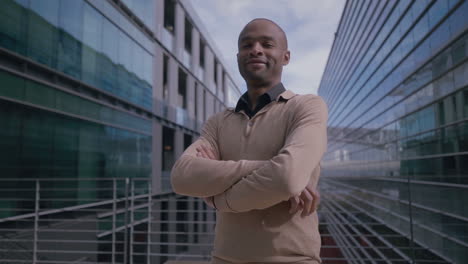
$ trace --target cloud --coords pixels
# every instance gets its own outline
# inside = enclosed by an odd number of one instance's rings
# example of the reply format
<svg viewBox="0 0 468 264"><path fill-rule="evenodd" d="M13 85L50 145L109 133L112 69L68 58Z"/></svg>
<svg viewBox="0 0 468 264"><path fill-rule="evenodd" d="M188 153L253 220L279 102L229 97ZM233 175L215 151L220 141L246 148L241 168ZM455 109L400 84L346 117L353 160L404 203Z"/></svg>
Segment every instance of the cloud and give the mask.
<svg viewBox="0 0 468 264"><path fill-rule="evenodd" d="M345 2L344 0L313 1L309 0L258 0L254 1L246 0L189 0L203 22L211 37L216 43L217 48L222 52L225 60L238 85L245 90L245 84L238 72L236 59L237 47L237 38L244 25L251 20L258 17L263 17L273 20L283 27L287 35L292 57L291 63L284 69L283 82L287 88L297 93L316 93L324 70L333 39Z"/></svg>

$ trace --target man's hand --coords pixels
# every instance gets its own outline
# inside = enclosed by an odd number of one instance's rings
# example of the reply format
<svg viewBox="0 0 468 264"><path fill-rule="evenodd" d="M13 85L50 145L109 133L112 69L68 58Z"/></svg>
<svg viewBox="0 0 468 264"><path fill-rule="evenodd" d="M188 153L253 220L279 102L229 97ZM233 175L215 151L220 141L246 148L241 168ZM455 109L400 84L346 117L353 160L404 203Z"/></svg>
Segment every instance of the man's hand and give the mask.
<svg viewBox="0 0 468 264"><path fill-rule="evenodd" d="M298 211L302 210L302 212L301 216L303 217L307 216L311 214L315 211L317 210L319 202L320 202L320 196L319 192L315 190L311 187L308 186L297 196L292 197L289 199L290 203L290 213L293 214L297 213Z"/></svg>
<svg viewBox="0 0 468 264"><path fill-rule="evenodd" d="M208 159L217 160L216 155L213 149L210 147L204 146L206 145L201 145L201 146L196 148L197 152L197 157L207 158Z"/></svg>

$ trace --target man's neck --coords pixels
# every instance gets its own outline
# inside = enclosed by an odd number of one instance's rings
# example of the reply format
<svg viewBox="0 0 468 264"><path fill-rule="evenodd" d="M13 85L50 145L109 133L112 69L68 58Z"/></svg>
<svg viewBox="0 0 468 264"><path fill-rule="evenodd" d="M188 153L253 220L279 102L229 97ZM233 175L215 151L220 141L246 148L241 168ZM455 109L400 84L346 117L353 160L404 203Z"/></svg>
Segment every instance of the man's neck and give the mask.
<svg viewBox="0 0 468 264"><path fill-rule="evenodd" d="M272 88L277 85L280 81L278 82L272 82L271 84L254 86L255 85L249 85L248 83L248 95L250 103L251 109L252 110L254 110L257 104L258 100L259 97L270 90Z"/></svg>

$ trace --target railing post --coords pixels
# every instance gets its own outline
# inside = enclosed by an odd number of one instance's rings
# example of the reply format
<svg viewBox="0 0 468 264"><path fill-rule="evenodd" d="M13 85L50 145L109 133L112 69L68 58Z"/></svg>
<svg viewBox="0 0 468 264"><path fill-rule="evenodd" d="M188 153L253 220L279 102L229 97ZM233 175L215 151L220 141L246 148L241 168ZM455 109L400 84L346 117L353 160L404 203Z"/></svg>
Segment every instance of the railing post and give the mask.
<svg viewBox="0 0 468 264"><path fill-rule="evenodd" d="M130 192L130 224L131 222L130 227L129 249L130 259L130 264L133 264L133 250L134 230L134 190L134 181L135 180L131 179Z"/></svg>
<svg viewBox="0 0 468 264"><path fill-rule="evenodd" d="M150 264L151 262L151 232L152 214L152 191L151 187L152 183L151 181L148 181L148 216L147 235L147 263Z"/></svg>
<svg viewBox="0 0 468 264"><path fill-rule="evenodd" d="M34 232L33 237L34 235L33 242L33 264L36 264L37 262L38 233L39 209L39 205L40 205L39 201L40 197L40 184L38 179L36 179L35 184L35 207L34 226Z"/></svg>
<svg viewBox="0 0 468 264"><path fill-rule="evenodd" d="M129 177L125 178L125 203L124 222L124 237L123 250L124 256L123 263L127 263L128 253L127 255L128 249L128 209L129 211L128 204L128 195Z"/></svg>
<svg viewBox="0 0 468 264"><path fill-rule="evenodd" d="M113 204L112 223L112 263L114 264L115 262L116 240L116 214L117 204L116 206L117 198L116 178L113 178Z"/></svg>

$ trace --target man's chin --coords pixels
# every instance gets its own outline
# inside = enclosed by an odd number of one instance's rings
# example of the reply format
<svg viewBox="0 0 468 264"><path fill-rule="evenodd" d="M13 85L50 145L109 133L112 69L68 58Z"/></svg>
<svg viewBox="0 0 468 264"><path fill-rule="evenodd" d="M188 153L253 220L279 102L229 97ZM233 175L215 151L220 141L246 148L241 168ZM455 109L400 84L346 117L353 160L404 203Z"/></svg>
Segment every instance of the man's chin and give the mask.
<svg viewBox="0 0 468 264"><path fill-rule="evenodd" d="M265 75L263 71L248 71L247 73L246 71L246 75L249 79L256 80L264 80L266 76Z"/></svg>

